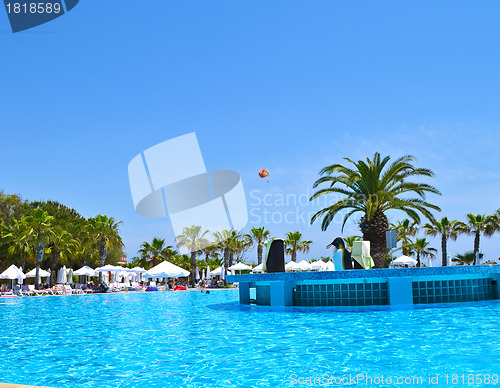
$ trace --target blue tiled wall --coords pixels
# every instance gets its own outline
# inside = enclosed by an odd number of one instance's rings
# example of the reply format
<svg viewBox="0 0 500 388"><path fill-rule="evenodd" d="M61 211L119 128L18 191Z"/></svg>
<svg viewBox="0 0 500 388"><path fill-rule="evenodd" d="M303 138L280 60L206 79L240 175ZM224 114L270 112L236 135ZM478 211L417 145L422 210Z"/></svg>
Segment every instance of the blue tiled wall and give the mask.
<svg viewBox="0 0 500 388"><path fill-rule="evenodd" d="M269 306L270 304L270 286L268 285L257 285L256 288L256 304L259 305L264 305Z"/></svg>
<svg viewBox="0 0 500 388"><path fill-rule="evenodd" d="M412 282L413 304L438 303L462 302L494 299L493 287L491 278L479 278L477 279L461 279L445 280L423 281L416 281Z"/></svg>
<svg viewBox="0 0 500 388"><path fill-rule="evenodd" d="M294 305L299 306L357 306L380 305L385 305L389 304L387 283L364 283L320 284L296 285L294 292Z"/></svg>

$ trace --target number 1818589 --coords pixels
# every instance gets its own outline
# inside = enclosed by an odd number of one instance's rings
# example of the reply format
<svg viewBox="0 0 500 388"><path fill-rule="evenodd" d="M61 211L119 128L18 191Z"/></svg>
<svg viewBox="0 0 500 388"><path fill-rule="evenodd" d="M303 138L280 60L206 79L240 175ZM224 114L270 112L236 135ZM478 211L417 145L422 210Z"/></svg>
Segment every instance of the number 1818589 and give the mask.
<svg viewBox="0 0 500 388"><path fill-rule="evenodd" d="M59 13L62 11L60 3L49 3L51 2L43 3L17 3L19 2L12 3L8 2L10 3L6 3L7 12L17 14L23 13L25 14L29 13L33 14L50 13Z"/></svg>

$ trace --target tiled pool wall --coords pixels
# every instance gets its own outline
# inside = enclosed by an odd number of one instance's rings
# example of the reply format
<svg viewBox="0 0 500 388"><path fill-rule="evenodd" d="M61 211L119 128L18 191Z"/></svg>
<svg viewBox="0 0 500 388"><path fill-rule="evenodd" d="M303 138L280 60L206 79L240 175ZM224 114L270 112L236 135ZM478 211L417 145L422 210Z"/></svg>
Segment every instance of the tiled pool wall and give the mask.
<svg viewBox="0 0 500 388"><path fill-rule="evenodd" d="M254 303L260 305L315 306L360 306L439 303L466 302L499 299L500 266L472 266L470 267L447 267L430 269L426 268L406 270L397 269L385 270L369 270L330 272L289 273L227 276L229 281L240 281L240 303ZM249 300L249 288L255 288L255 300Z"/></svg>

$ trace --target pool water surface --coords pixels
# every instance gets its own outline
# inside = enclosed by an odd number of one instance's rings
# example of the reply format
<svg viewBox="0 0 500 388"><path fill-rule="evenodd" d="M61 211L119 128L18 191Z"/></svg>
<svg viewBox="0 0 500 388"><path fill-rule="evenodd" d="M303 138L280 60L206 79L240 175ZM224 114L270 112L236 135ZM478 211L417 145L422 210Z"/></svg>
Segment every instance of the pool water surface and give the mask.
<svg viewBox="0 0 500 388"><path fill-rule="evenodd" d="M390 386L399 381L402 386L494 386L494 375L500 376L500 302L494 301L427 306L411 310L367 309L344 311L333 308L288 308L277 311L265 306L239 306L237 290L215 290L208 295L198 292L168 292L0 299L0 316L2 323L0 334L0 382L58 387L218 387L311 386ZM484 378L491 375L488 384Z"/></svg>

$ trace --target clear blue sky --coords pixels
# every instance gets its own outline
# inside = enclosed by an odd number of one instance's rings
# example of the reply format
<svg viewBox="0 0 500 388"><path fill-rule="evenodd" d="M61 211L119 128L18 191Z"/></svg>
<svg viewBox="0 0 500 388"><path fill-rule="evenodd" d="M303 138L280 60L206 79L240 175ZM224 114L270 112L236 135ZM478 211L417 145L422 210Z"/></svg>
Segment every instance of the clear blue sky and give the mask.
<svg viewBox="0 0 500 388"><path fill-rule="evenodd" d="M6 13L0 9L1 84L0 99L2 142L0 188L31 200L53 199L75 208L88 218L102 212L124 222L121 228L129 258L134 256L141 242L158 235L174 241L168 219L146 219L134 213L127 177L127 164L136 154L157 143L195 130L208 168L237 170L242 176L251 213L248 227L261 225L258 219L266 209L278 219L288 211L299 213L297 220L265 224L276 237L297 229L314 242L309 258L328 255L325 245L341 232L335 224L326 233L299 216L319 209L312 204L258 206L256 198L280 201L280 195L309 195L320 168L344 157L363 158L377 151L396 157L409 153L418 157L418 164L437 172L432 182L444 196L428 198L442 207L444 216L462 219L467 212L490 213L500 207L500 155L497 148L500 140L499 2L489 1L474 3L463 1L364 2L358 1L172 1L84 0L65 16L26 32L11 34ZM487 258L499 258L499 236L481 242ZM473 248L473 238L464 236L449 246L452 255ZM256 175L262 167L271 172L269 184ZM356 233L354 225L349 225L344 235ZM392 222L404 215L390 214Z"/></svg>

